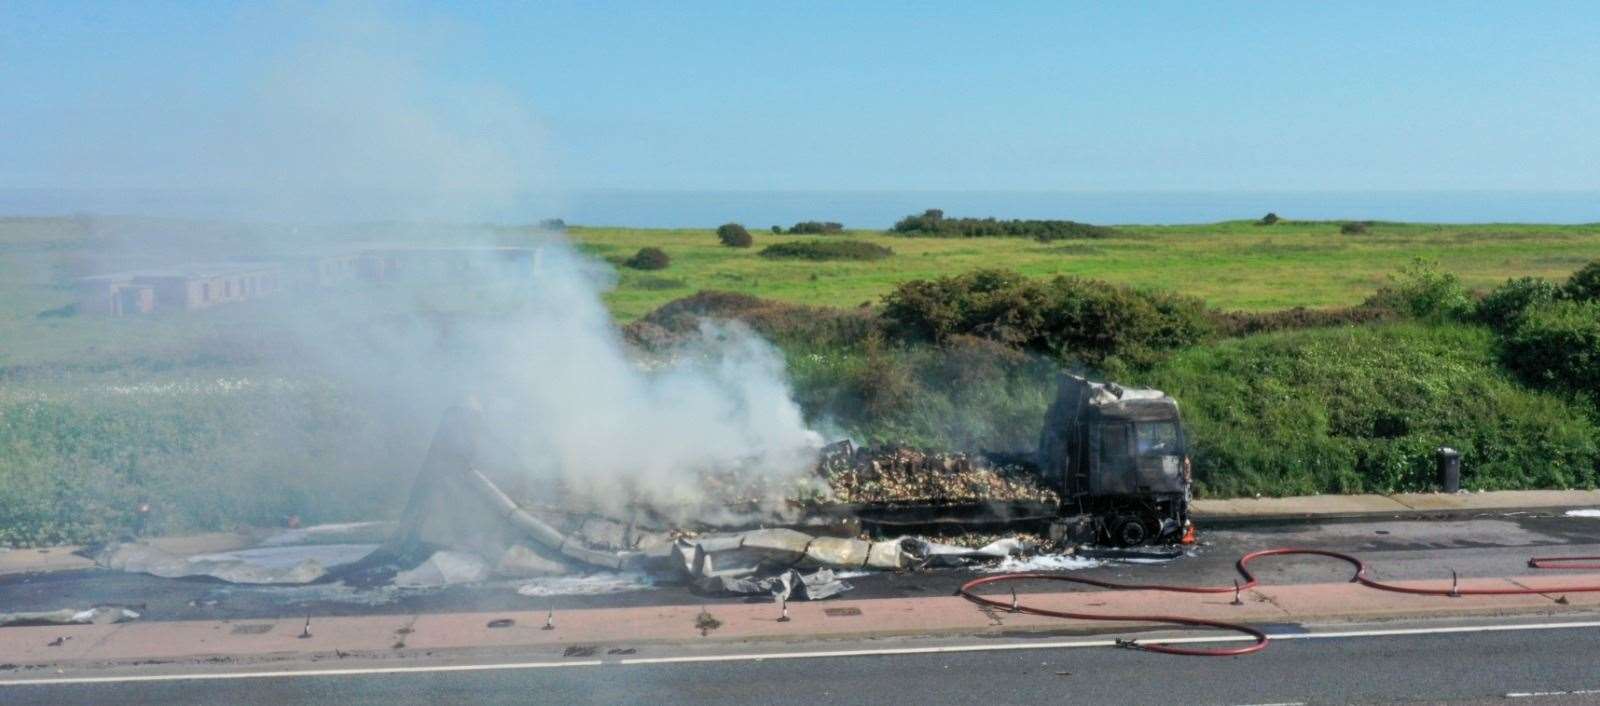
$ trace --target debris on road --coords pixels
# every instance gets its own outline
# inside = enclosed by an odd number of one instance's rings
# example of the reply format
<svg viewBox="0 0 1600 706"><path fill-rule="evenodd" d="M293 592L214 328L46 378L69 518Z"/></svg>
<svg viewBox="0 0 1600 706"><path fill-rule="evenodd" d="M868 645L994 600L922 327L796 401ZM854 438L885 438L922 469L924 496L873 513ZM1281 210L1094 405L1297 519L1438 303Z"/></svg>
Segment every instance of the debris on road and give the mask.
<svg viewBox="0 0 1600 706"><path fill-rule="evenodd" d="M797 600L820 600L832 597L849 590L849 585L838 579L832 571L824 568L805 574L791 568L775 575L740 577L718 576L706 577L695 585L703 592L740 595L771 595L778 601Z"/></svg>
<svg viewBox="0 0 1600 706"><path fill-rule="evenodd" d="M702 607L701 611L696 617L694 627L699 630L702 636L708 636L710 631L721 627L723 623L712 615L709 611Z"/></svg>

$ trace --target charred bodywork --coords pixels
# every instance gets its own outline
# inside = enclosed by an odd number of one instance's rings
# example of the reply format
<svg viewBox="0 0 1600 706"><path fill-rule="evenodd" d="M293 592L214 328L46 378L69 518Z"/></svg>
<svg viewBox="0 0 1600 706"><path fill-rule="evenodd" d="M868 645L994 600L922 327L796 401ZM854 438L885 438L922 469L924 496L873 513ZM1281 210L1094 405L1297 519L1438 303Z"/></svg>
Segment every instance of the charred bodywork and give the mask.
<svg viewBox="0 0 1600 706"><path fill-rule="evenodd" d="M1176 401L1159 391L1124 388L1112 383L1097 383L1078 376L1062 374L1057 396L1047 412L1038 450L1039 472L1060 491L1065 532L1072 540L1133 546L1181 537L1188 527L1188 506L1191 477L1186 439Z"/></svg>

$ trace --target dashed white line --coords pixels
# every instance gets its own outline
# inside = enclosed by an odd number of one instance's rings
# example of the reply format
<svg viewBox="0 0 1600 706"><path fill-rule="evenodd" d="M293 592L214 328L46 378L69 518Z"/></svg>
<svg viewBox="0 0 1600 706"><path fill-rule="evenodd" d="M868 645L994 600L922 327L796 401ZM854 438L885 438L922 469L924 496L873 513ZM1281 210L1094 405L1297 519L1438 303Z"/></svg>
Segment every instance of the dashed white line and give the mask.
<svg viewBox="0 0 1600 706"><path fill-rule="evenodd" d="M0 687L208 680L356 676L382 674L408 674L612 666L625 666L831 658L1106 647L1117 645L1115 638L1073 641L1036 642L847 650L650 657L631 658L612 661L595 660L527 662L485 664L217 673L198 673L0 680ZM1600 621L1516 624L1339 631L1309 633L1269 634L1271 640L1328 639L1593 628L1600 627ZM1236 635L1153 638L1140 639L1143 644L1181 644L1250 641L1253 637ZM1540 692L1525 692L1536 696Z"/></svg>
<svg viewBox="0 0 1600 706"><path fill-rule="evenodd" d="M1600 694L1600 689L1588 689L1586 690L1552 691L1524 692L1510 692L1505 694L1505 698L1530 698L1545 697L1595 695Z"/></svg>

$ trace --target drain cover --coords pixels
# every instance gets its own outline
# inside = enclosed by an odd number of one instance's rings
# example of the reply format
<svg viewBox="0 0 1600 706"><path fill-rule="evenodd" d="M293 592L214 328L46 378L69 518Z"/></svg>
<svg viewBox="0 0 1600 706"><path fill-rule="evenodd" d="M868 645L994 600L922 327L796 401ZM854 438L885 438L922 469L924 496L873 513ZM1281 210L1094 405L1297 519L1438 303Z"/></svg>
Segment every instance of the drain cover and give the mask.
<svg viewBox="0 0 1600 706"><path fill-rule="evenodd" d="M273 624L238 624L233 626L231 633L238 635L244 635L263 634L268 632L273 628Z"/></svg>
<svg viewBox="0 0 1600 706"><path fill-rule="evenodd" d="M845 617L858 616L862 615L862 609L855 607L846 607L842 608L828 608L824 610L825 615L832 617Z"/></svg>

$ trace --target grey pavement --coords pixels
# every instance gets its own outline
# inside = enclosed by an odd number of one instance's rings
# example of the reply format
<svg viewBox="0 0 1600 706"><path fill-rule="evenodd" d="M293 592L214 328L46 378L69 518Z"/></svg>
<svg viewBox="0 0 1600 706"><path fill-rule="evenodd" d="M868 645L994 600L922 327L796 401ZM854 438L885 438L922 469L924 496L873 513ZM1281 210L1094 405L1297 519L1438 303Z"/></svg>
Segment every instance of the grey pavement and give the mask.
<svg viewBox="0 0 1600 706"><path fill-rule="evenodd" d="M11 704L103 703L157 704L188 703L272 704L324 703L400 705L429 703L674 704L1021 704L1028 703L1161 704L1523 703L1538 704L1600 702L1600 677L1593 656L1600 653L1600 628L1535 631L1277 641L1261 654L1231 658L1184 658L1113 648L1089 648L843 657L730 662L588 666L494 671L286 677L263 679L0 687L0 702ZM1511 697L1507 694L1546 694L1541 697Z"/></svg>

